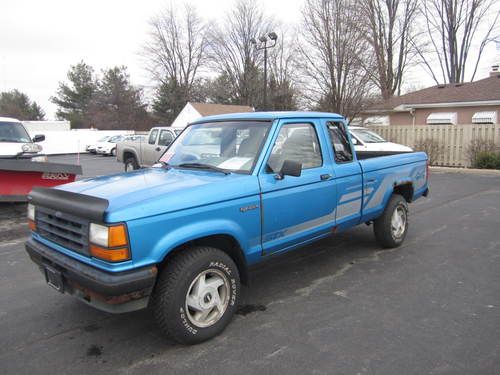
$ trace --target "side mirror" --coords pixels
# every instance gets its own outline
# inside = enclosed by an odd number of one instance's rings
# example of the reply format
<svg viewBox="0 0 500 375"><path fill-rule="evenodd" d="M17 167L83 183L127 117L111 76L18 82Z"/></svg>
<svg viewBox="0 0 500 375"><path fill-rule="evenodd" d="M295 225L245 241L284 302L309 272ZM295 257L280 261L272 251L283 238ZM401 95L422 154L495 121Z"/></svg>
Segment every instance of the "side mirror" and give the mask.
<svg viewBox="0 0 500 375"><path fill-rule="evenodd" d="M38 134L33 137L32 141L36 143L37 142L41 142L45 140L45 135L41 134Z"/></svg>
<svg viewBox="0 0 500 375"><path fill-rule="evenodd" d="M275 178L279 180L283 179L286 175L295 177L299 177L301 175L302 167L302 163L291 160L285 160L281 168L280 172L278 172L275 176Z"/></svg>

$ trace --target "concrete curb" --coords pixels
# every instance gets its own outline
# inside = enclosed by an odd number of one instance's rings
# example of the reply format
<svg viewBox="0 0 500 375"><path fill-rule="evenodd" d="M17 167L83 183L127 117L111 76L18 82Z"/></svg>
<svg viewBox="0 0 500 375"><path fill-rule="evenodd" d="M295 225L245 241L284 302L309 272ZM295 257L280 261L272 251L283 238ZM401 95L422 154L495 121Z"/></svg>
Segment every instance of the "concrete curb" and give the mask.
<svg viewBox="0 0 500 375"><path fill-rule="evenodd" d="M447 167L431 166L430 169L431 172L446 173L470 174L481 175L500 176L500 170L486 169L459 168Z"/></svg>

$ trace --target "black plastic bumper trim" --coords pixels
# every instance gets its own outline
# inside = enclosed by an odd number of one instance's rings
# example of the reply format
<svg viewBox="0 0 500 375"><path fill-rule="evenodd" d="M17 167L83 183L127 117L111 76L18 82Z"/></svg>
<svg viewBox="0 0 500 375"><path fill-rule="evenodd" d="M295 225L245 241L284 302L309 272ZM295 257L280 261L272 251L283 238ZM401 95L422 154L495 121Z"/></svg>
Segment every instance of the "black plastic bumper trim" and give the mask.
<svg viewBox="0 0 500 375"><path fill-rule="evenodd" d="M152 289L156 280L157 270L156 266L148 266L135 270L116 273L112 273L106 272L85 264L68 256L50 248L40 243L33 239L29 239L25 244L26 250L33 261L41 267L45 264L50 265L54 267L61 272L66 280L73 281L88 289L104 296L119 296L130 293L147 289Z"/></svg>

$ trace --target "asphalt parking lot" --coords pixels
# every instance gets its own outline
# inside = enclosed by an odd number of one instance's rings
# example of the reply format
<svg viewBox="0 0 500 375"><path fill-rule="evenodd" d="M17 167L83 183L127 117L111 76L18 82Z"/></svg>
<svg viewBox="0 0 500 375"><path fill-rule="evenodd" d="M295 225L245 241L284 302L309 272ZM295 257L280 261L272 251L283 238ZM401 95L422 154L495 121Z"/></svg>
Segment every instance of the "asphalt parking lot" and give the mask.
<svg viewBox="0 0 500 375"><path fill-rule="evenodd" d="M0 211L0 374L44 373L133 374L199 373L232 374L494 374L500 373L500 176L447 173L432 173L430 197L411 205L410 230L404 246L394 250L381 250L374 241L371 227L363 225L262 265L252 272L252 286L243 289L242 308L224 333L211 341L190 348L177 345L163 338L156 329L149 311L113 315L97 311L68 296L60 294L47 286L41 274L25 253L23 246L27 231L24 225L24 205L2 205ZM85 177L121 171L123 167L111 158L81 156ZM67 157L58 157L52 160L71 162Z"/></svg>

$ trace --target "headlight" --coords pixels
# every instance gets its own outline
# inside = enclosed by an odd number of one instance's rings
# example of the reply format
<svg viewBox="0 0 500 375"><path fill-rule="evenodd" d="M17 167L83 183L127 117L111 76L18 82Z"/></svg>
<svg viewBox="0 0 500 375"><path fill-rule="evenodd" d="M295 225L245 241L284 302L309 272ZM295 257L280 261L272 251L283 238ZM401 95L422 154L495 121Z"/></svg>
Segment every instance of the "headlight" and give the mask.
<svg viewBox="0 0 500 375"><path fill-rule="evenodd" d="M38 152L42 150L42 147L39 145L32 143L27 143L23 145L22 146L22 151L27 153L31 153Z"/></svg>
<svg viewBox="0 0 500 375"><path fill-rule="evenodd" d="M90 226L89 237L90 235L90 242L104 247L108 247L108 227L101 225L93 223L91 223Z"/></svg>
<svg viewBox="0 0 500 375"><path fill-rule="evenodd" d="M31 231L36 231L35 212L35 206L32 204L28 204L27 209L28 226Z"/></svg>
<svg viewBox="0 0 500 375"><path fill-rule="evenodd" d="M30 203L27 207L27 215L28 219L33 220L34 222L35 218L35 207L34 205Z"/></svg>
<svg viewBox="0 0 500 375"><path fill-rule="evenodd" d="M128 260L130 259L130 254L128 244L127 230L125 224L121 224L109 226L94 223L90 223L89 234L90 244L89 249L92 256L100 259L112 262L116 262Z"/></svg>

